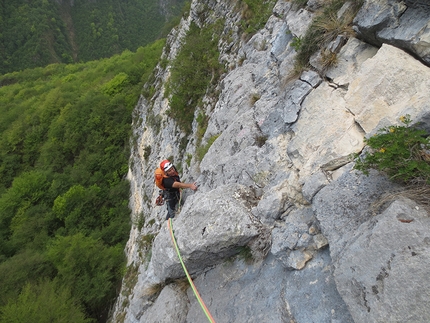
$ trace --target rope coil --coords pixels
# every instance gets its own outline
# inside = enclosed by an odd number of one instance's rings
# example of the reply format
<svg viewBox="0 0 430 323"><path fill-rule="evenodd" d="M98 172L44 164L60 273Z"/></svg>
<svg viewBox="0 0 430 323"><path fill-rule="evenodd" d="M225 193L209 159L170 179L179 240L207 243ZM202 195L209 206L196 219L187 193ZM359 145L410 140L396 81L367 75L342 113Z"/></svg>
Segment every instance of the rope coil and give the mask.
<svg viewBox="0 0 430 323"><path fill-rule="evenodd" d="M211 323L215 323L215 321L211 315L208 309L203 301L194 284L187 270L180 254L180 253L173 231L172 219L170 217L168 220L168 226L172 240L173 243L177 253L179 259L187 278L198 301L200 305L206 316Z"/></svg>

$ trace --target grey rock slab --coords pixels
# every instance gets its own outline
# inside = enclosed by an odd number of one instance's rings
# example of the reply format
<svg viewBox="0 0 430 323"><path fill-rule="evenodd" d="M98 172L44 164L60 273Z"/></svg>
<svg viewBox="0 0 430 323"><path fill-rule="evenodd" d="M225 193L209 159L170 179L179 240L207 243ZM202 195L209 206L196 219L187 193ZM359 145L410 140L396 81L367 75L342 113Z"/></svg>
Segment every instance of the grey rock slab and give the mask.
<svg viewBox="0 0 430 323"><path fill-rule="evenodd" d="M314 14L306 9L301 9L297 11L295 10L289 10L287 13L285 18L288 24L289 29L294 36L298 37L302 37L305 35L308 28L312 21ZM278 1L281 2L283 1Z"/></svg>
<svg viewBox="0 0 430 323"><path fill-rule="evenodd" d="M335 264L335 279L340 293L349 307L355 322L428 322L430 315L430 282L428 278L430 274L430 217L422 208L410 200L402 199L395 201L382 213L370 219L359 227L354 238L350 240L339 256Z"/></svg>
<svg viewBox="0 0 430 323"><path fill-rule="evenodd" d="M231 121L236 119L245 110L249 109L251 105L251 100L254 89L253 73L257 68L256 64L247 64L244 66L234 70L228 74L221 84L221 89L225 89L221 93L219 99L211 116L211 120L208 126L205 136L209 137L214 135L218 135L226 129L230 125Z"/></svg>
<svg viewBox="0 0 430 323"><path fill-rule="evenodd" d="M196 194L188 198L180 214L175 217L172 222L175 237L184 262L190 274L203 271L210 267L239 252L239 247L246 245L259 234L251 219L251 204L255 194L246 187L236 184L232 184L220 187L204 194ZM161 279L184 277L185 275L173 246L166 222L153 242L152 262L155 274Z"/></svg>
<svg viewBox="0 0 430 323"><path fill-rule="evenodd" d="M354 20L354 28L358 33L358 35L366 40L366 41L379 47L382 43L377 37L376 33L385 28L388 28L396 24L400 15L406 10L406 6L398 0L391 0L371 1L367 0L363 5L357 14Z"/></svg>
<svg viewBox="0 0 430 323"><path fill-rule="evenodd" d="M345 96L346 108L355 115L355 119L360 125L366 133L372 132L383 119L392 124L399 123L398 118L403 115L410 114L413 121L421 112L428 111L428 103L430 99L430 68L426 66L412 56L401 50L393 46L384 44L378 51L376 55L364 61L351 83Z"/></svg>
<svg viewBox="0 0 430 323"><path fill-rule="evenodd" d="M274 187L267 191L261 198L256 208L256 215L263 223L272 224L276 220L281 217L281 215L288 207L288 189L278 187Z"/></svg>
<svg viewBox="0 0 430 323"><path fill-rule="evenodd" d="M288 27L286 23L285 22L280 26L279 30L274 37L271 43L272 47L270 51L271 55L278 59L282 57L280 56L288 49L289 43L292 39L293 38L291 34L291 33L286 32L288 31Z"/></svg>
<svg viewBox="0 0 430 323"><path fill-rule="evenodd" d="M322 83L322 79L320 75L314 71L310 70L306 71L304 71L300 76L300 80L307 83L313 87L311 88L315 88L318 86Z"/></svg>
<svg viewBox="0 0 430 323"><path fill-rule="evenodd" d="M328 68L325 74L335 85L347 87L354 78L362 63L369 58L373 57L378 52L378 48L369 44L352 37L347 42L342 48L337 56L338 58L335 66Z"/></svg>
<svg viewBox="0 0 430 323"><path fill-rule="evenodd" d="M295 167L300 170L301 183L306 182L306 178L319 171L321 166L335 159L349 155L361 151L363 146L363 131L356 125L354 116L345 108L346 101L344 100L345 92L339 89L335 90L325 81L309 93L303 102L299 118L290 128L295 134L287 148L287 152Z"/></svg>
<svg viewBox="0 0 430 323"><path fill-rule="evenodd" d="M301 108L301 104L308 94L312 91L313 87L309 84L300 80L294 82L293 87L289 90L284 106L284 114L283 118L285 123L293 123L297 120L299 112Z"/></svg>
<svg viewBox="0 0 430 323"><path fill-rule="evenodd" d="M298 271L296 270L287 272L285 279L285 283L282 285L284 298L288 306L290 315L294 318L293 322L302 323L314 322L323 323L350 323L354 322L345 303L340 296L337 290L333 276L333 270L330 264L329 249L325 248L314 255L313 259L307 263L303 269Z"/></svg>
<svg viewBox="0 0 430 323"><path fill-rule="evenodd" d="M240 259L219 265L195 279L195 285L216 322L225 323L233 322L238 323L262 323L285 322L307 323L311 322L326 323L353 323L352 319L345 304L336 289L331 269L329 252L328 249L320 251L301 271L287 271L274 257L269 255L262 263L248 264ZM207 321L204 314L190 288L187 293L191 304L187 317L187 322L203 322Z"/></svg>
<svg viewBox="0 0 430 323"><path fill-rule="evenodd" d="M175 286L168 286L170 285L164 287L157 298L152 306L140 317L139 322L142 323L146 323L150 322L155 323L169 323L173 322L178 323L187 323L186 318L188 310L189 303L185 293Z"/></svg>
<svg viewBox="0 0 430 323"><path fill-rule="evenodd" d="M284 266L287 270L299 270L304 268L307 262L313 258L315 251L327 245L327 241L324 242L324 237L318 233L318 224L311 207L293 210L285 219L284 223L273 229L272 234L272 241L270 253L274 255Z"/></svg>
<svg viewBox="0 0 430 323"><path fill-rule="evenodd" d="M313 198L322 188L328 184L329 184L329 182L326 176L322 171L318 171L310 176L305 182L302 188L303 197L309 202L311 202Z"/></svg>
<svg viewBox="0 0 430 323"><path fill-rule="evenodd" d="M346 172L335 181L321 189L314 197L312 206L316 216L320 223L322 232L329 242L332 260L337 260L341 252L360 225L370 219L372 215L371 205L384 193L388 193L398 187L385 177L375 171L371 171L370 176L367 176L355 171L351 172ZM352 164L347 167L351 168Z"/></svg>

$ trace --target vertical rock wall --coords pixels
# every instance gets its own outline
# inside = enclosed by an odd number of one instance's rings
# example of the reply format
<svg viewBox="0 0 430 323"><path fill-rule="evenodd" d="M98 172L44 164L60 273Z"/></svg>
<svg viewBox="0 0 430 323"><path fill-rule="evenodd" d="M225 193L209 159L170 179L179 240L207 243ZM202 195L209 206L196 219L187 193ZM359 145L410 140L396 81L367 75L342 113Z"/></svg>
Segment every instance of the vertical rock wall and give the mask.
<svg viewBox="0 0 430 323"><path fill-rule="evenodd" d="M426 41L428 16L412 24L402 12L409 14L418 8L428 9L427 3L389 0L366 1L354 22L359 38L351 37L337 49L337 64L327 69L320 69L318 54L312 58L313 67L293 78L295 51L291 44L294 38L303 36L321 4L310 0L306 9L297 9L290 2L281 0L275 6L266 26L249 39L243 38L238 27L241 16L237 4L225 1L193 1L190 14L169 36L168 49L162 56L171 61L178 52L191 20L200 25L224 17L225 25L219 46L221 61L229 68L218 86L219 96L203 98L204 108L209 118L203 145L214 135L218 137L200 163L195 157L196 137L190 137L184 154L192 156L190 165L182 163L183 181L197 180L200 186L196 193L187 193L182 211L173 221L174 231L182 256L199 292L217 322L427 322L430 298L428 292L430 224L429 215L420 204L401 196L402 188L377 173L365 176L353 170L351 154L360 153L364 146L363 137L374 134L380 127L397 123L400 116L407 114L428 128L430 71L426 63L429 46ZM207 320L190 288L182 283L183 273L164 221L165 209L152 205L158 192L153 183L152 172L160 160L173 155L176 161L186 158L178 148L183 135L165 113L169 106L169 99L164 96L164 85L169 76L169 67L156 70L155 94L149 101L142 99L134 112L134 146L129 175L134 223L127 248L129 268L113 314L113 322L203 322ZM399 197L379 208L374 206L384 194L395 191ZM251 251L253 259L240 256L244 251ZM145 149L149 145L152 152L145 157Z"/></svg>

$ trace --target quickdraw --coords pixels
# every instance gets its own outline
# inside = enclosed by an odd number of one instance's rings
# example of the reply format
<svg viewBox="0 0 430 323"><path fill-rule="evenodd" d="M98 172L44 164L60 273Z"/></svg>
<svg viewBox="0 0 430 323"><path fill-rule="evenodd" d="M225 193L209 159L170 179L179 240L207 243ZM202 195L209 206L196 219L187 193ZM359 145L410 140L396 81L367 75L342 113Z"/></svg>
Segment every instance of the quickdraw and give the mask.
<svg viewBox="0 0 430 323"><path fill-rule="evenodd" d="M156 199L155 204L158 206L162 206L164 203L164 199L163 195L160 194Z"/></svg>

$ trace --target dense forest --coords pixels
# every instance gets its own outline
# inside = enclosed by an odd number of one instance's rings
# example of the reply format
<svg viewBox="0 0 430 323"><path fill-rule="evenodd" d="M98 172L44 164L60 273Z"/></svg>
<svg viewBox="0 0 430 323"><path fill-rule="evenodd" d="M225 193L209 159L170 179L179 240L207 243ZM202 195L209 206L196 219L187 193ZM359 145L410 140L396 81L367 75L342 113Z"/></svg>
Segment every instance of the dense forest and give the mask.
<svg viewBox="0 0 430 323"><path fill-rule="evenodd" d="M163 6L159 0L101 0L95 1L81 0L0 0L0 74L57 63L87 62L87 61L110 57L115 54L120 54L126 49L134 51L140 46L144 46L164 36L171 28L181 11L185 0L171 0L163 1Z"/></svg>
<svg viewBox="0 0 430 323"><path fill-rule="evenodd" d="M165 42L161 37L179 20L183 0L164 1L162 7L158 0L31 0L0 0L0 136L0 323L52 322L79 323L106 322L126 270L124 250L130 228L129 185L126 179L130 151L132 112L142 92L143 85L151 77Z"/></svg>
<svg viewBox="0 0 430 323"><path fill-rule="evenodd" d="M110 308L117 294L120 281L124 273L124 248L130 228L130 211L128 207L129 186L125 178L128 166L132 111L138 100L143 84L151 74L160 56L165 41L159 40L149 45L101 60L74 64L52 64L42 68L29 69L0 76L0 201L0 322L105 322Z"/></svg>

